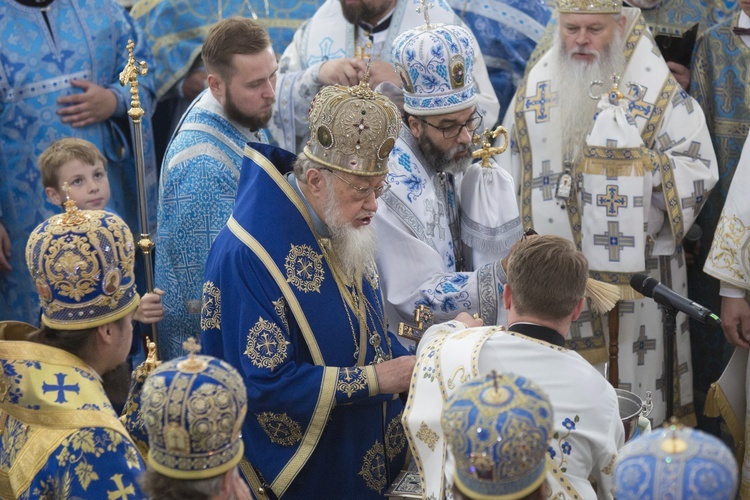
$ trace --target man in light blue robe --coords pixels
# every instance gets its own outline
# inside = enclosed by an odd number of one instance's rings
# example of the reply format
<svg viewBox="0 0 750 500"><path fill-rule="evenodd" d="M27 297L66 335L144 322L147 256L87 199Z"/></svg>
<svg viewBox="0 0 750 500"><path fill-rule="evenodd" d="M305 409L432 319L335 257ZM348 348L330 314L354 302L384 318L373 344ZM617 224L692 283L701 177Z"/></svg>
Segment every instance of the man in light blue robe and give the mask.
<svg viewBox="0 0 750 500"><path fill-rule="evenodd" d="M231 214L240 174L243 148L247 141L268 142L261 129L269 118L274 96L273 82L277 65L268 34L254 21L233 18L217 24L207 38L203 53L209 72L209 88L200 95L185 114L168 148L161 171L155 275L156 286L167 291L163 299L165 314L160 324L159 348L161 360L182 356L182 343L200 330L201 289L204 266L211 244ZM221 64L223 59L230 61L227 67ZM248 82L253 83L252 88L246 86Z"/></svg>
<svg viewBox="0 0 750 500"><path fill-rule="evenodd" d="M203 87L207 75L200 57L201 49L206 36L216 23L223 19L235 16L250 18L258 22L269 33L275 53L281 53L290 44L295 31L303 21L311 17L323 0L276 0L272 2L257 0L226 0L215 2L172 0L139 0L133 6L131 14L151 42L157 67L154 75L159 105L155 118L164 124L164 130L155 132L162 156L172 133L184 112Z"/></svg>
<svg viewBox="0 0 750 500"><path fill-rule="evenodd" d="M130 107L130 88L121 86L118 77L128 61L127 43L130 38L135 42L135 58L151 65L150 49L142 33L123 9L112 0L56 0L32 8L17 0L1 0L0 5L0 102L0 251L9 261L10 270L0 256L0 320L15 319L38 325L39 303L35 289L26 269L24 250L27 238L35 226L61 209L47 201L36 159L52 142L65 137L78 137L92 142L107 157L111 194L110 209L121 215L134 232L139 230L135 163L130 141L127 111ZM156 176L152 158L151 128L148 118L153 111L154 93L151 73L139 79L141 107L146 111L142 127L146 162L145 183L150 203L156 203ZM87 104L60 103L57 99L87 99L93 94L99 94L98 99ZM110 116L102 110L113 104L113 94L117 104ZM74 110L81 111L78 115L63 114ZM67 119L78 116L73 123Z"/></svg>

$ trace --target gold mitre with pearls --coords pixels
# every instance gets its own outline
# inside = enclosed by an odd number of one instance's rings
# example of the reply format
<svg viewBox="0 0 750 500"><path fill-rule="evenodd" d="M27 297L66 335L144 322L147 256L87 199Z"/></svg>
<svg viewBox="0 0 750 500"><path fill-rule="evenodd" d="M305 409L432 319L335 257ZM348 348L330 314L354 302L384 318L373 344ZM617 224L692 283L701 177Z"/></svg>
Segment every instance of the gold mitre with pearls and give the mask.
<svg viewBox="0 0 750 500"><path fill-rule="evenodd" d="M559 13L603 14L619 14L622 10L622 0L557 0L557 9Z"/></svg>
<svg viewBox="0 0 750 500"><path fill-rule="evenodd" d="M336 85L326 86L314 98L309 113L310 139L304 149L304 153L309 159L326 167L360 176L372 177L386 174L388 170L388 158L398 136L401 122L400 112L394 103L381 93L371 90L369 86L369 75L366 73L359 85L351 87Z"/></svg>

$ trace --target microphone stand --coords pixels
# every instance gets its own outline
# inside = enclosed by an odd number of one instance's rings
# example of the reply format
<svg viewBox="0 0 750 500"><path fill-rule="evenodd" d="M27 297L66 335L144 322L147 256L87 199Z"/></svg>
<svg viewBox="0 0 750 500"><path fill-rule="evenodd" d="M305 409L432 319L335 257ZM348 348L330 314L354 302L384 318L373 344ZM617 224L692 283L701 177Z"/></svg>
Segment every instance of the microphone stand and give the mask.
<svg viewBox="0 0 750 500"><path fill-rule="evenodd" d="M678 312L675 308L659 304L664 314L663 319L664 326L663 330L664 338L664 356L665 360L664 381L664 391L666 402L666 413L664 421L668 421L673 415L674 411L674 399L675 353L676 331L676 316Z"/></svg>

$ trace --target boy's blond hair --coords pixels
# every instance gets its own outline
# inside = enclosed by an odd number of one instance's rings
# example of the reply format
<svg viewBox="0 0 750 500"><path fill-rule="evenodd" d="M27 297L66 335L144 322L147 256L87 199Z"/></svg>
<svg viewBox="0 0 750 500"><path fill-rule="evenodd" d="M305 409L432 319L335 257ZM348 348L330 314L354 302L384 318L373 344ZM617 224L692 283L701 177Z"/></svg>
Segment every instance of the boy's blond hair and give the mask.
<svg viewBox="0 0 750 500"><path fill-rule="evenodd" d="M48 188L59 189L58 182L59 181L58 174L60 167L72 160L78 160L87 165L94 165L97 161L101 161L105 169L107 164L106 159L95 145L88 141L76 138L65 138L54 142L39 156L38 162L41 174L43 187Z"/></svg>

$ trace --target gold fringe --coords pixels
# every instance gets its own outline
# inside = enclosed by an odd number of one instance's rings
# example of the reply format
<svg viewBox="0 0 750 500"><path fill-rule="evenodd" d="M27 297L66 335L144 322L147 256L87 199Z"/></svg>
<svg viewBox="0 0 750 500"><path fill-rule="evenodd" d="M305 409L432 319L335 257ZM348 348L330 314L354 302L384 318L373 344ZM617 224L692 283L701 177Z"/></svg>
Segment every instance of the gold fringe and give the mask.
<svg viewBox="0 0 750 500"><path fill-rule="evenodd" d="M704 413L706 416L711 417L721 416L727 425L734 442L737 461L740 467L744 460L745 440L745 431L742 425L733 411L726 396L721 387L718 383L712 383L707 394ZM711 414L708 413L711 409Z"/></svg>
<svg viewBox="0 0 750 500"><path fill-rule="evenodd" d="M621 292L618 286L588 278L587 281L584 296L590 300L590 307L597 313L602 314L610 311L621 298Z"/></svg>
<svg viewBox="0 0 750 500"><path fill-rule="evenodd" d="M601 363L609 362L609 353L607 347L599 347L597 348L584 350L579 352L580 355L591 364L594 365Z"/></svg>
<svg viewBox="0 0 750 500"><path fill-rule="evenodd" d="M717 383L712 383L707 394L705 404L704 411L704 415L711 418L715 418L721 415L716 397L716 393L718 385Z"/></svg>
<svg viewBox="0 0 750 500"><path fill-rule="evenodd" d="M608 177L631 176L643 177L645 173L644 163L641 159L629 160L619 160L609 159L605 160L599 159L587 158L583 161L582 170L583 174L598 175L605 175Z"/></svg>
<svg viewBox="0 0 750 500"><path fill-rule="evenodd" d="M644 296L636 291L629 285L618 285L621 296L620 300L627 301L638 300L644 298Z"/></svg>

